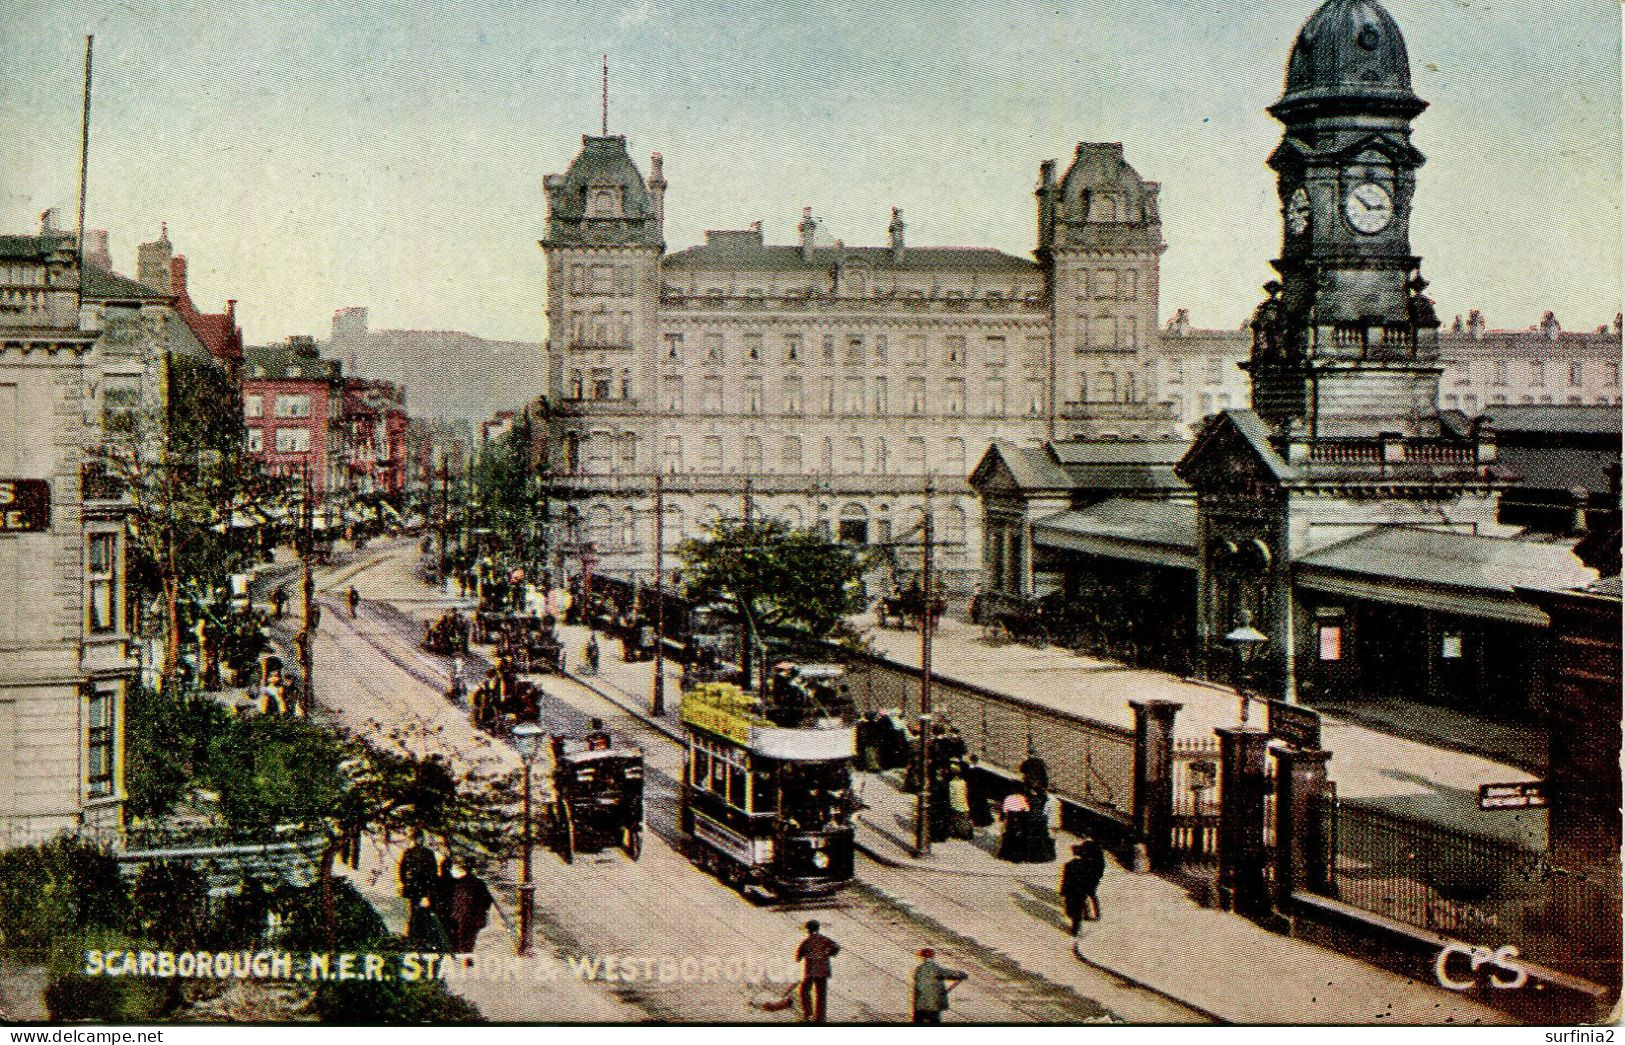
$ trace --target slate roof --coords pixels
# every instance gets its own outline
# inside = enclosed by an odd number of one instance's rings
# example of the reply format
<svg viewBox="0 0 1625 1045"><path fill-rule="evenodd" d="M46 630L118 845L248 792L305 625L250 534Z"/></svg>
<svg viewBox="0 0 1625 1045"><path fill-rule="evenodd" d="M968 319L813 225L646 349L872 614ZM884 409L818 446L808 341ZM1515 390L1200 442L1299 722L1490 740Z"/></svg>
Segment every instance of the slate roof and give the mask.
<svg viewBox="0 0 1625 1045"><path fill-rule="evenodd" d="M1406 527L1380 527L1301 557L1297 566L1509 596L1517 586L1576 587L1595 581L1596 573L1578 560L1569 546Z"/></svg>
<svg viewBox="0 0 1625 1045"><path fill-rule="evenodd" d="M331 382L341 377L339 361L325 359L318 355L307 355L297 352L285 345L248 347L244 351L244 381L305 380ZM297 372L291 376L287 373L289 368L294 368ZM256 368L264 368L263 376Z"/></svg>
<svg viewBox="0 0 1625 1045"><path fill-rule="evenodd" d="M47 235L0 235L0 258L23 259L37 259L56 251L73 248L73 237L71 233L60 233Z"/></svg>
<svg viewBox="0 0 1625 1045"><path fill-rule="evenodd" d="M1620 406L1600 405L1532 405L1528 406L1494 406L1485 411L1484 416L1501 433L1583 434L1620 436L1622 431L1622 411Z"/></svg>
<svg viewBox="0 0 1625 1045"><path fill-rule="evenodd" d="M1569 491L1577 488L1598 492L1607 491L1610 487L1609 467L1618 465L1621 459L1619 449L1597 449L1585 447L1525 447L1502 445L1497 450L1498 463L1514 477L1511 488L1515 490L1548 490Z"/></svg>
<svg viewBox="0 0 1625 1045"><path fill-rule="evenodd" d="M1084 508L1071 510L1034 522L1032 526L1034 541L1041 544L1115 557L1194 567L1197 519L1195 502L1184 500L1149 500L1115 497Z"/></svg>
<svg viewBox="0 0 1625 1045"><path fill-rule="evenodd" d="M173 296L139 282L117 274L87 261L82 268L82 297L94 301L130 301L165 302L173 300Z"/></svg>
<svg viewBox="0 0 1625 1045"><path fill-rule="evenodd" d="M782 272L825 272L844 256L847 262L859 261L878 271L943 271L1006 274L1029 274L1038 271L1035 262L990 248L933 247L906 247L899 261L889 247L813 247L804 258L798 245L766 245L758 235L712 235L704 245L691 247L667 256L662 263L665 269L777 271Z"/></svg>
<svg viewBox="0 0 1625 1045"><path fill-rule="evenodd" d="M995 458L1001 459L1020 488L1027 490L1066 490L1071 488L1072 479L1043 448L1025 447L1003 440L993 440L983 460L983 464ZM980 463L976 470L981 471Z"/></svg>

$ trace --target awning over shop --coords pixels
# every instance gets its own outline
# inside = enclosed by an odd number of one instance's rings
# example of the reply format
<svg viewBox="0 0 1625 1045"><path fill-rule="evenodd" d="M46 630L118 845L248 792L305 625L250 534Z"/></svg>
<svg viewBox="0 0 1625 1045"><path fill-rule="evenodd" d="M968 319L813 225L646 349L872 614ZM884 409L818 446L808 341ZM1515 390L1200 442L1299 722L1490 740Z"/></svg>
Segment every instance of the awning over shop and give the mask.
<svg viewBox="0 0 1625 1045"><path fill-rule="evenodd" d="M1578 587L1596 579L1596 572L1580 563L1568 546L1403 527L1381 527L1302 557L1295 566L1295 583L1300 588L1454 614L1544 627L1550 623L1546 613L1513 591L1519 586Z"/></svg>
<svg viewBox="0 0 1625 1045"><path fill-rule="evenodd" d="M1128 498L1111 498L1086 508L1068 511L1032 523L1033 541L1038 546L1074 551L1106 557L1192 569L1196 566L1196 507L1189 500L1151 500Z"/></svg>

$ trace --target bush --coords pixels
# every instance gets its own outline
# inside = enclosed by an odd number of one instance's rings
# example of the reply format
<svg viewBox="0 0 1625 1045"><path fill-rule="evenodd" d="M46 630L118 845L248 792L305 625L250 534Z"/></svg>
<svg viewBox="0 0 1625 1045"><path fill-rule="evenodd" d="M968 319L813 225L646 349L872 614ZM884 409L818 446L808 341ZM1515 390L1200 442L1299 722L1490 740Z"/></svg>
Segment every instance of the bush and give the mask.
<svg viewBox="0 0 1625 1045"><path fill-rule="evenodd" d="M483 1017L473 1004L447 990L439 980L402 981L404 980L325 982L316 985L309 1009L321 1022L377 1024L463 1024L483 1022ZM355 949L385 956L385 969L399 969L398 955L408 947L399 937L384 936L367 942Z"/></svg>

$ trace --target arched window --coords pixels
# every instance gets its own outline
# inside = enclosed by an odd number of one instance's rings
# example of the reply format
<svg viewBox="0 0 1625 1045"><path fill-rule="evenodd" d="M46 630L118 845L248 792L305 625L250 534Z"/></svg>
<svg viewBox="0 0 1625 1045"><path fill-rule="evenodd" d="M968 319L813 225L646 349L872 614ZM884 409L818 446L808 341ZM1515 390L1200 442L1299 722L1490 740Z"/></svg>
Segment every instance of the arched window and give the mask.
<svg viewBox="0 0 1625 1045"><path fill-rule="evenodd" d="M790 505L785 508L783 515L783 522L792 529L802 529L804 522L804 517L802 511L798 506Z"/></svg>
<svg viewBox="0 0 1625 1045"><path fill-rule="evenodd" d="M939 518L941 532L940 538L944 543L958 547L963 546L966 540L967 518L965 510L957 504L951 504L944 508Z"/></svg>
<svg viewBox="0 0 1625 1045"><path fill-rule="evenodd" d="M621 544L625 547L631 547L637 544L637 517L635 509L628 507L623 512L621 524Z"/></svg>

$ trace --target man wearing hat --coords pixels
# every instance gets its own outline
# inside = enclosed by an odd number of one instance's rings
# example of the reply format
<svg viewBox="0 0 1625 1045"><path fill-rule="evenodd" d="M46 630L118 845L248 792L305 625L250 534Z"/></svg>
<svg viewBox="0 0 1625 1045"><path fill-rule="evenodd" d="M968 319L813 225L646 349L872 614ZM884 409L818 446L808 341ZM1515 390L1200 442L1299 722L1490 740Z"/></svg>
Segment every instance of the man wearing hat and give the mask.
<svg viewBox="0 0 1625 1045"><path fill-rule="evenodd" d="M1105 869L1104 849L1092 837L1073 846L1074 857L1064 865L1060 885L1060 891L1066 915L1070 919L1072 935L1078 934L1082 920L1100 920L1100 910L1097 891Z"/></svg>
<svg viewBox="0 0 1625 1045"><path fill-rule="evenodd" d="M940 1024L942 1012L949 1008L949 993L953 987L967 978L967 973L940 965L934 961L935 951L928 947L919 952L921 961L914 972L913 985L913 1024Z"/></svg>

